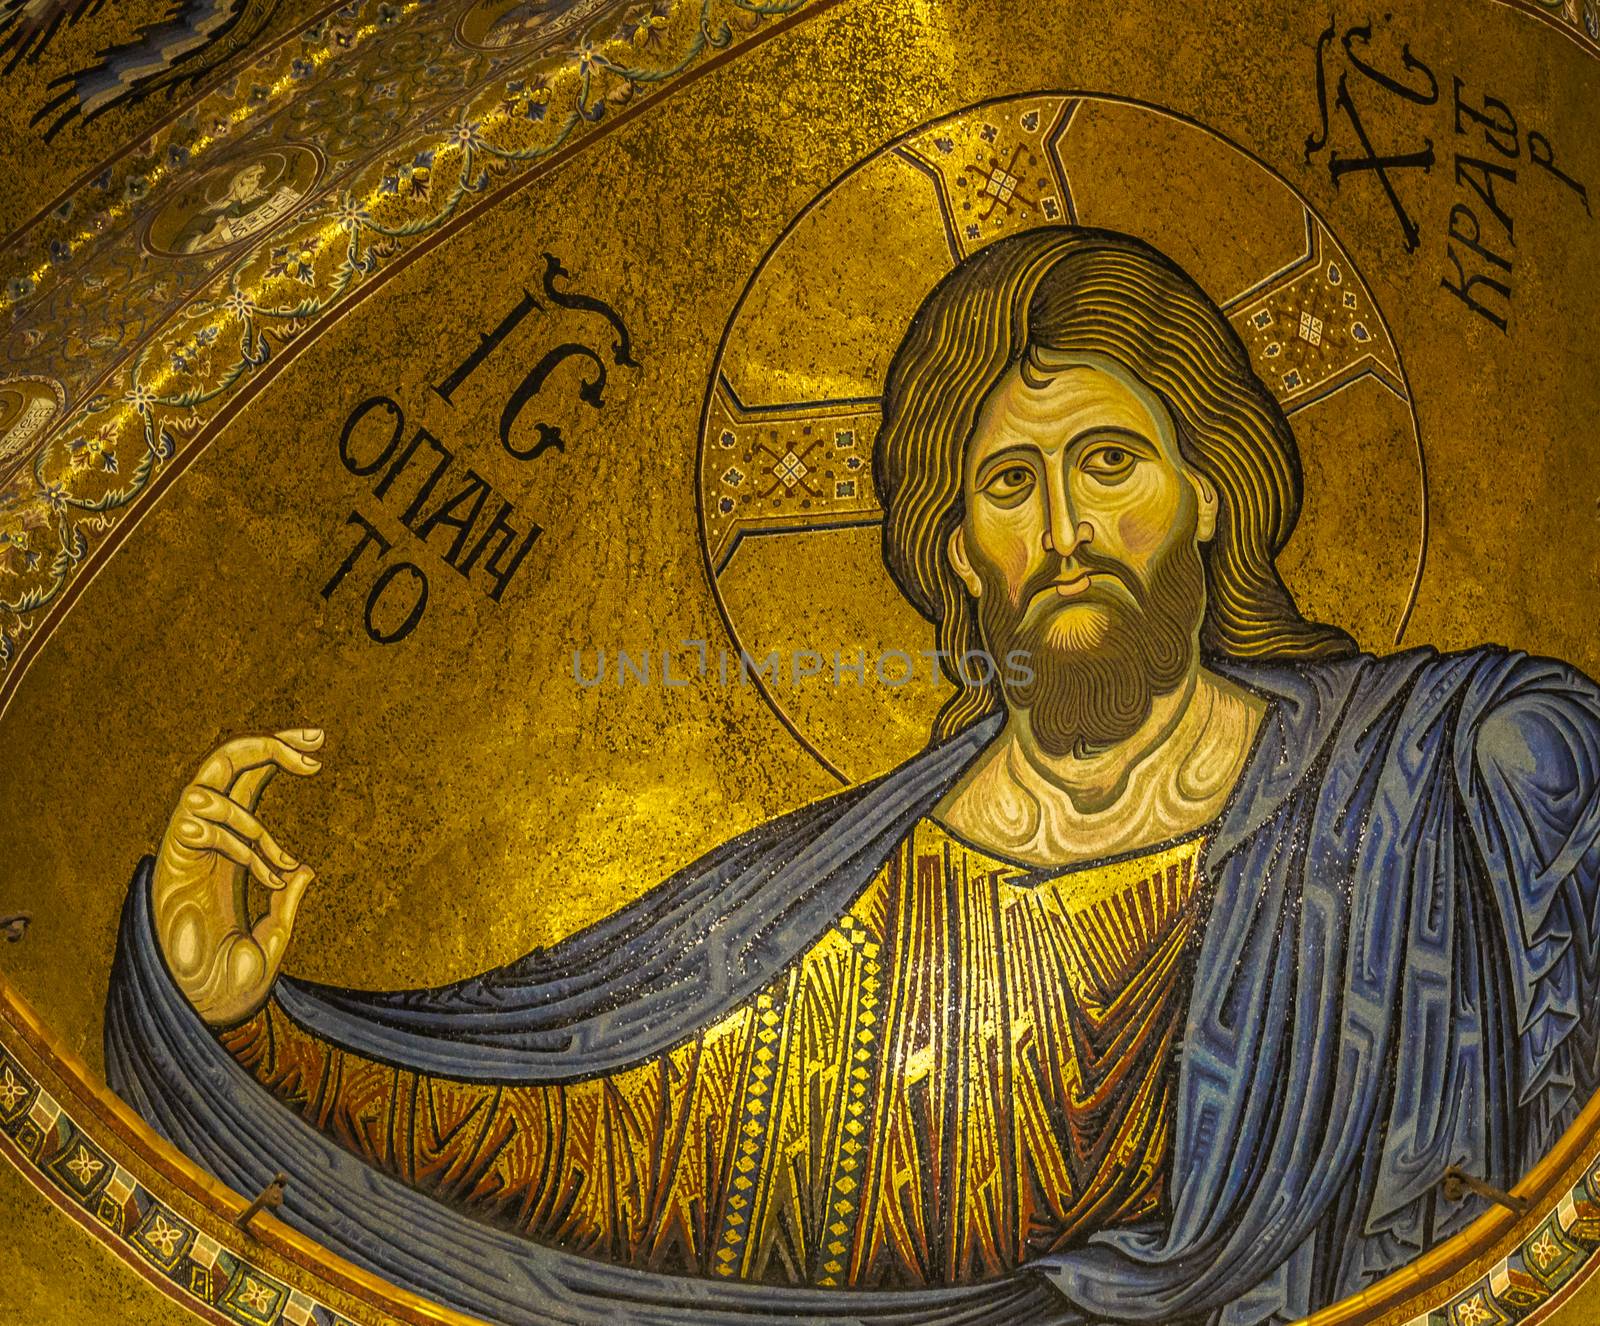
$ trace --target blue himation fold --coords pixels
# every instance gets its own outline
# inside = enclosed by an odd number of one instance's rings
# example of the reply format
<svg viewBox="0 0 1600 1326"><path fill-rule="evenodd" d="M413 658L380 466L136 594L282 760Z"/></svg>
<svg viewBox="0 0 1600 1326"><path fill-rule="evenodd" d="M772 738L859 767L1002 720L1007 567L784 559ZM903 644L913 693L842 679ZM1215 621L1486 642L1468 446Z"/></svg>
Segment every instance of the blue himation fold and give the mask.
<svg viewBox="0 0 1600 1326"><path fill-rule="evenodd" d="M422 1296L508 1324L607 1321L693 1325L742 1320L990 1323L1202 1320L1226 1326L1293 1318L1363 1288L1469 1222L1478 1202L1446 1203L1437 1182L1451 1163L1507 1188L1553 1143L1600 1081L1600 688L1563 664L1487 649L1443 656L1430 651L1286 667L1220 662L1211 665L1270 701L1256 747L1205 858L1212 896L1196 964L1181 1063L1168 1213L1159 1226L1106 1232L987 1285L889 1293L768 1288L624 1270L547 1248L470 1218L366 1166L277 1102L231 1059L170 982L151 927L148 860L137 870L124 915L106 1011L108 1079L158 1130L240 1192L256 1191L280 1168L293 1174L282 1216L340 1255ZM658 1055L755 993L811 944L998 730L993 718L887 775L742 835L603 922L502 969L440 989L369 995L282 979L275 990L287 1012L318 1034L359 1053L427 1073L534 1084L605 1073Z"/></svg>

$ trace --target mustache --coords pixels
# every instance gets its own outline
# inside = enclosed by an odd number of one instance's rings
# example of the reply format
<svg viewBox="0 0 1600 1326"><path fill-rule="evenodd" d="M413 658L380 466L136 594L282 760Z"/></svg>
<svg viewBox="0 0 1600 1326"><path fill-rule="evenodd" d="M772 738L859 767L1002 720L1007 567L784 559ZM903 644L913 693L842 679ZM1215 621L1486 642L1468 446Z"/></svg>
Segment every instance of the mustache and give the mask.
<svg viewBox="0 0 1600 1326"><path fill-rule="evenodd" d="M1019 608L1026 610L1040 592L1060 581L1094 573L1113 575L1131 595L1135 604L1144 607L1146 598L1142 584L1129 567L1114 558L1089 547L1081 547L1069 558L1053 551L1048 554L1044 566L1024 582L1017 604Z"/></svg>
<svg viewBox="0 0 1600 1326"><path fill-rule="evenodd" d="M1043 567L1027 578L1023 603L1014 602L1004 590L979 597L980 632L991 652L999 656L1020 648L1035 659L1031 681L1000 680L1008 709L1026 711L1036 742L1049 754L1083 753L1128 738L1150 714L1155 695L1166 694L1179 684L1195 657L1205 604L1205 572L1197 543L1181 539L1176 546L1154 559L1145 578L1115 558L1082 546L1070 556L1048 553ZM1077 579L1093 572L1116 578L1116 586L1100 583L1080 585L1069 603L1093 595L1104 619L1093 641L1053 638L1058 599L1049 589L1053 581Z"/></svg>

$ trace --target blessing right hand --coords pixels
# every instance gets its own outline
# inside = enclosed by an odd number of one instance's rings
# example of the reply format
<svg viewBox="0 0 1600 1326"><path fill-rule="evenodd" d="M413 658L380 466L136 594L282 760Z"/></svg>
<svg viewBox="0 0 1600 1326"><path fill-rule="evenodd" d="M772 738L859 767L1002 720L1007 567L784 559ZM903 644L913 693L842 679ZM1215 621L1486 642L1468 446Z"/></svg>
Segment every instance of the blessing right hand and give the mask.
<svg viewBox="0 0 1600 1326"><path fill-rule="evenodd" d="M214 750L182 793L162 840L155 867L152 894L156 934L169 970L187 999L210 1026L227 1026L248 1019L266 1003L289 942L298 905L315 874L273 839L254 814L264 789L280 769L299 775L315 775L322 763L310 753L321 748L325 734L318 728L234 738ZM252 920L248 884L252 878L269 892L268 910Z"/></svg>

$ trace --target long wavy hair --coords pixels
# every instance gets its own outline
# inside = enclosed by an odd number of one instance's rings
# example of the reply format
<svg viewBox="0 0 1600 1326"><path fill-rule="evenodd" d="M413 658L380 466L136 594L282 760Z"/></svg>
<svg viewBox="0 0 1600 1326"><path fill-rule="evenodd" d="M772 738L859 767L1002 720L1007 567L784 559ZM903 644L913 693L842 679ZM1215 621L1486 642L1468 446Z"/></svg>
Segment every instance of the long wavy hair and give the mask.
<svg viewBox="0 0 1600 1326"><path fill-rule="evenodd" d="M924 300L890 365L873 462L875 488L884 509L883 555L893 580L917 610L935 626L945 674L959 689L937 716L932 739L944 740L1003 705L993 669L962 664L982 643L975 601L948 562L948 540L964 519L963 459L982 407L1006 371L1019 364L1031 379L1050 376L1051 365L1084 353L1108 357L1140 380L1170 413L1183 461L1210 481L1220 498L1215 536L1202 548L1207 600L1199 639L1203 657L1318 659L1354 654L1357 645L1344 631L1303 617L1274 563L1298 520L1303 486L1294 435L1275 397L1253 371L1246 350L1220 309L1180 267L1144 241L1112 231L1061 226L1037 229L996 241L956 266Z"/></svg>

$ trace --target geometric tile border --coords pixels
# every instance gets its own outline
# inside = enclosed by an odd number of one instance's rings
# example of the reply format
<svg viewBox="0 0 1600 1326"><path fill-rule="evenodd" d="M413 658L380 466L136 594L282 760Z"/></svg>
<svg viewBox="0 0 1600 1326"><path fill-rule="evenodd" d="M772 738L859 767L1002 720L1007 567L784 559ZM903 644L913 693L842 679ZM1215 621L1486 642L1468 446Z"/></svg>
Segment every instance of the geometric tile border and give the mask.
<svg viewBox="0 0 1600 1326"><path fill-rule="evenodd" d="M1600 1247L1600 1162L1594 1162L1554 1210L1523 1239L1520 1245L1491 1271L1442 1306L1413 1319L1414 1326L1512 1326L1524 1322L1590 1266L1596 1249Z"/></svg>
<svg viewBox="0 0 1600 1326"><path fill-rule="evenodd" d="M353 1326L351 1319L283 1282L243 1256L223 1246L176 1213L108 1155L54 1097L28 1073L19 1060L0 1047L0 1150L38 1189L87 1224L91 1221L104 1242L189 1310L240 1326Z"/></svg>
<svg viewBox="0 0 1600 1326"><path fill-rule="evenodd" d="M233 1223L247 1201L166 1144L119 1098L92 1078L86 1065L57 1042L0 974L0 1153L32 1186L123 1263L196 1318L223 1326L482 1326L476 1319L420 1298L335 1256L266 1210L255 1218L248 1232Z"/></svg>
<svg viewBox="0 0 1600 1326"><path fill-rule="evenodd" d="M85 1067L54 1047L49 1034L0 976L0 1152L37 1188L118 1256L188 1310L209 1321L235 1326L382 1326L400 1322L469 1326L469 1318L406 1293L334 1257L264 1213L259 1243L230 1223L242 1200L165 1148L121 1101L89 1083ZM1596 1097L1553 1151L1516 1188L1534 1202L1540 1214L1523 1219L1495 1206L1453 1239L1361 1294L1314 1313L1303 1326L1529 1326L1550 1314L1600 1263L1600 1103ZM153 1172L155 1188L172 1185L164 1197L121 1162ZM1489 1271L1471 1277L1472 1264L1501 1253ZM40 1077L59 1080L55 1093Z"/></svg>

